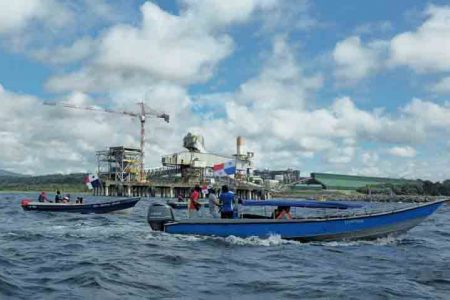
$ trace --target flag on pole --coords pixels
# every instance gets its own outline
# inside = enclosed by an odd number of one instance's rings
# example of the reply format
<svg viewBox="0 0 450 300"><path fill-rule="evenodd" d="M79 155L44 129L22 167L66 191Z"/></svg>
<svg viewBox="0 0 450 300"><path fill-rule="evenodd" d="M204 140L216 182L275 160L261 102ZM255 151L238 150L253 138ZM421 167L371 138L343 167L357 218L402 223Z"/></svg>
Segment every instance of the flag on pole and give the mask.
<svg viewBox="0 0 450 300"><path fill-rule="evenodd" d="M89 190L93 190L91 189L99 187L101 186L101 184L100 180L98 176L94 174L90 174L85 177L84 182L87 186Z"/></svg>
<svg viewBox="0 0 450 300"><path fill-rule="evenodd" d="M216 164L213 166L214 176L222 177L223 176L227 176L235 174L236 170L236 163L234 160L230 160L230 161L224 163Z"/></svg>

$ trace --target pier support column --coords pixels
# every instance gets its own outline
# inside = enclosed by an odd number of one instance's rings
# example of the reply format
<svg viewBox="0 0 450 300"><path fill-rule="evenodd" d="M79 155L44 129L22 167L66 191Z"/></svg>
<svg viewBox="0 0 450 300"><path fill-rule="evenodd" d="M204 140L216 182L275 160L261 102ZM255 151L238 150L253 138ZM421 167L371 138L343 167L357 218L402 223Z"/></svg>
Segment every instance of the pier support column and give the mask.
<svg viewBox="0 0 450 300"><path fill-rule="evenodd" d="M129 197L131 196L131 187L132 186L128 185L126 190L128 198Z"/></svg>
<svg viewBox="0 0 450 300"><path fill-rule="evenodd" d="M105 186L105 196L109 196L109 186Z"/></svg>

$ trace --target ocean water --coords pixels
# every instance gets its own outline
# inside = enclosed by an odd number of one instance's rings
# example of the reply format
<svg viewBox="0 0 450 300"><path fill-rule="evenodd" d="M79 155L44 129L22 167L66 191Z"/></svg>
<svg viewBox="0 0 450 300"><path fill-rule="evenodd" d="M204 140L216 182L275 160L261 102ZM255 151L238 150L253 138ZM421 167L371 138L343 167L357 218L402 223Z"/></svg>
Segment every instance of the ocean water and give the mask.
<svg viewBox="0 0 450 300"><path fill-rule="evenodd" d="M234 237L222 238L187 236L177 236L151 231L146 221L146 211L152 199L142 199L129 215L89 215L25 212L20 206L20 200L29 194L0 194L0 299L144 299L167 298L212 299L293 299L304 298L341 299L375 299L398 298L431 299L450 299L450 206L444 206L423 223L403 236L372 241L350 242L302 243L283 240L276 236L265 239L253 238L243 239Z"/></svg>

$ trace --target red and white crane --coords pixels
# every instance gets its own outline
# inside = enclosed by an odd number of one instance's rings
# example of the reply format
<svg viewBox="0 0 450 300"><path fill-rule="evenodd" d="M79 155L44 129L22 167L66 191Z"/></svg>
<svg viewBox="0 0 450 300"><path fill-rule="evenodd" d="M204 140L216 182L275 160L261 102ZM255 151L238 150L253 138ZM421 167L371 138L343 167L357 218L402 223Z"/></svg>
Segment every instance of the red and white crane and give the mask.
<svg viewBox="0 0 450 300"><path fill-rule="evenodd" d="M168 124L170 119L169 115L165 113L159 112L149 107L142 101L138 103L140 109L140 113L132 112L115 110L93 106L80 106L68 103L59 102L59 103L48 102L44 102L45 105L56 106L62 106L68 108L94 111L125 115L133 117L139 118L141 125L141 134L140 149L141 153L140 162L140 180L141 182L146 180L145 176L144 161L145 139L145 124L147 116L152 116L164 119Z"/></svg>

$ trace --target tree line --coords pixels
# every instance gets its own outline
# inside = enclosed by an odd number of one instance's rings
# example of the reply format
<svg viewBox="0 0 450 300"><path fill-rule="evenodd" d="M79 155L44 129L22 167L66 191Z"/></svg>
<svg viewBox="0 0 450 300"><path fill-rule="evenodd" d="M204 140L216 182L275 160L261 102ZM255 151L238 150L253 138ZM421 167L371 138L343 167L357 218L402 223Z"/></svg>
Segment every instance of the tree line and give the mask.
<svg viewBox="0 0 450 300"><path fill-rule="evenodd" d="M88 191L86 186L83 182L86 174L80 173L70 174L66 175L58 174L38 176L0 176L0 190L5 191L50 191L50 192L58 190L69 192L84 192Z"/></svg>
<svg viewBox="0 0 450 300"><path fill-rule="evenodd" d="M443 196L450 196L450 180L448 179L442 182L434 182L427 180L420 180L401 184L393 184L389 183L376 185L370 185L363 187L357 189L358 192L366 194L383 194L406 195L414 195Z"/></svg>

